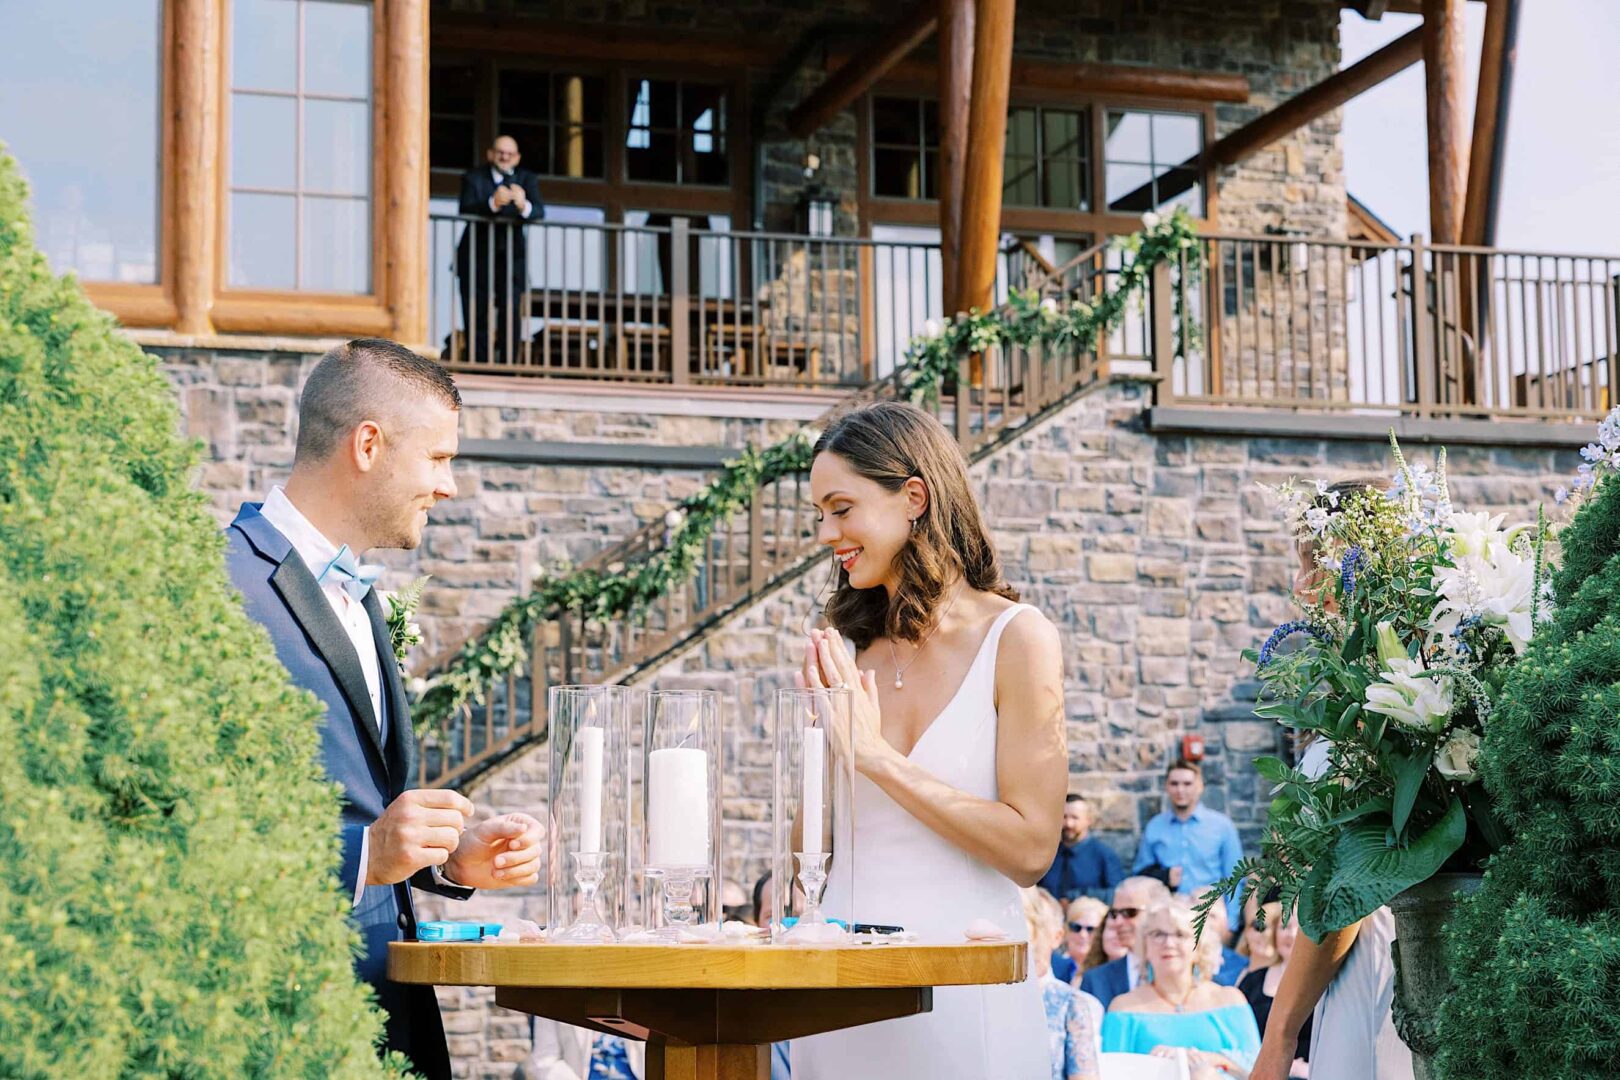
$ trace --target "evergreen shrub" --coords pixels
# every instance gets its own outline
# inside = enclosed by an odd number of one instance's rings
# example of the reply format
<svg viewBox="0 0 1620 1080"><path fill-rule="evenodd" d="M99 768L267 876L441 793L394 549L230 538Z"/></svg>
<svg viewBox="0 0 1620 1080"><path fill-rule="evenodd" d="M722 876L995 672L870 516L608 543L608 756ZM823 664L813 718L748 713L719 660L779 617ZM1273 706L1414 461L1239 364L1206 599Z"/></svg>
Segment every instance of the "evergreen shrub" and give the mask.
<svg viewBox="0 0 1620 1080"><path fill-rule="evenodd" d="M219 527L188 482L200 452L179 436L174 393L154 362L88 303L72 280L51 275L25 221L25 187L14 163L0 148L0 1075L11 1080L122 1078L375 1078L399 1073L374 1056L382 1019L350 968L355 938L337 880L339 795L319 770L317 703L293 687L262 630L246 617L227 581Z"/></svg>
<svg viewBox="0 0 1620 1080"><path fill-rule="evenodd" d="M1454 990L1440 1006L1438 1065L1448 1080L1531 1077L1541 1080L1569 1080L1620 1074L1620 480L1602 482L1561 535L1561 568L1552 579L1558 608L1552 620L1539 626L1530 648L1513 671L1486 731L1481 754L1481 777L1513 839L1490 862L1482 889L1462 904L1445 931Z"/></svg>

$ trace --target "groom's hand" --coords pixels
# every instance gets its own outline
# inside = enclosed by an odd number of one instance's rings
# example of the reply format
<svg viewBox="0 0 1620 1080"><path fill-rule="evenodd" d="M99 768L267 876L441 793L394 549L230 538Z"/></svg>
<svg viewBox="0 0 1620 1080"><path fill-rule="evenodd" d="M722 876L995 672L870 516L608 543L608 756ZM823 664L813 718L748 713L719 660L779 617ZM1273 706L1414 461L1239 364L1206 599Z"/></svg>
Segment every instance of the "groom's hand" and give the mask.
<svg viewBox="0 0 1620 1080"><path fill-rule="evenodd" d="M546 827L541 822L528 814L512 813L495 817L469 828L443 868L444 875L460 885L481 889L499 889L532 885L538 882Z"/></svg>
<svg viewBox="0 0 1620 1080"><path fill-rule="evenodd" d="M424 867L445 865L459 845L468 818L474 813L473 804L462 795L448 790L421 789L404 792L389 805L382 816L369 828L366 885L391 885L405 880Z"/></svg>

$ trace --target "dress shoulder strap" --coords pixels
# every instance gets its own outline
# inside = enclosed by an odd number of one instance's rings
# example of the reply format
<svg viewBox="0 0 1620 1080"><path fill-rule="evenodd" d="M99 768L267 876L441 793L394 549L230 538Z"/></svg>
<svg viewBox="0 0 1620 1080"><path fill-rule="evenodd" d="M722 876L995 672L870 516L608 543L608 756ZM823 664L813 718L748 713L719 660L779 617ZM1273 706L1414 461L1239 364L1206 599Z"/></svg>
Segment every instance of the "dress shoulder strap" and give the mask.
<svg viewBox="0 0 1620 1080"><path fill-rule="evenodd" d="M988 658L990 669L993 675L999 651L999 642L1006 628L1017 615L1026 610L1037 610L1031 605L1017 602L1014 606L1001 613L993 624L985 642L981 655Z"/></svg>

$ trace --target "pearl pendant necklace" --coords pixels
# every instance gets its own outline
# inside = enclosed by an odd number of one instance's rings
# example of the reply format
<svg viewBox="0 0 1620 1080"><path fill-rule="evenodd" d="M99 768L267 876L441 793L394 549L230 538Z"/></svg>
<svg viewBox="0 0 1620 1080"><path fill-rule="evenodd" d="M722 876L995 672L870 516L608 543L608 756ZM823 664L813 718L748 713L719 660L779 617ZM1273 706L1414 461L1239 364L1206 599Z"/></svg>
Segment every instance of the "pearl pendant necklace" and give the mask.
<svg viewBox="0 0 1620 1080"><path fill-rule="evenodd" d="M895 669L894 689L901 692L904 688L903 674L905 670L914 664L926 646L950 613L965 586L965 581L958 587L944 613L925 637L912 658L903 665L899 664L893 640L888 641L891 654L891 662Z"/></svg>

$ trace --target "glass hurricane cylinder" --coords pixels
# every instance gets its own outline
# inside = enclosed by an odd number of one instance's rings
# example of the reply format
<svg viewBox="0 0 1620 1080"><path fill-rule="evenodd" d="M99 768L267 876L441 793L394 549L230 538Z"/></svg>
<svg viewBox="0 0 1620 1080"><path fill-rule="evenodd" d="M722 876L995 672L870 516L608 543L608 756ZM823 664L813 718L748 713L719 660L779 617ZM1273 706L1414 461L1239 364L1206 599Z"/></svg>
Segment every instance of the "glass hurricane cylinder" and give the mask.
<svg viewBox="0 0 1620 1080"><path fill-rule="evenodd" d="M552 686L548 693L549 754L548 940L578 943L613 942L625 921L632 775L630 727L633 692L618 686Z"/></svg>
<svg viewBox="0 0 1620 1080"><path fill-rule="evenodd" d="M804 690L787 688L776 691L774 714L775 744L773 779L772 873L773 915L769 929L774 942L829 943L840 939L854 924L854 828L852 799L855 775L850 726L851 694L848 689ZM796 920L785 927L784 917Z"/></svg>
<svg viewBox="0 0 1620 1080"><path fill-rule="evenodd" d="M655 690L646 695L644 798L645 878L659 890L646 904L653 933L665 940L679 940L699 924L720 924L719 906L723 732L720 695L714 690Z"/></svg>

